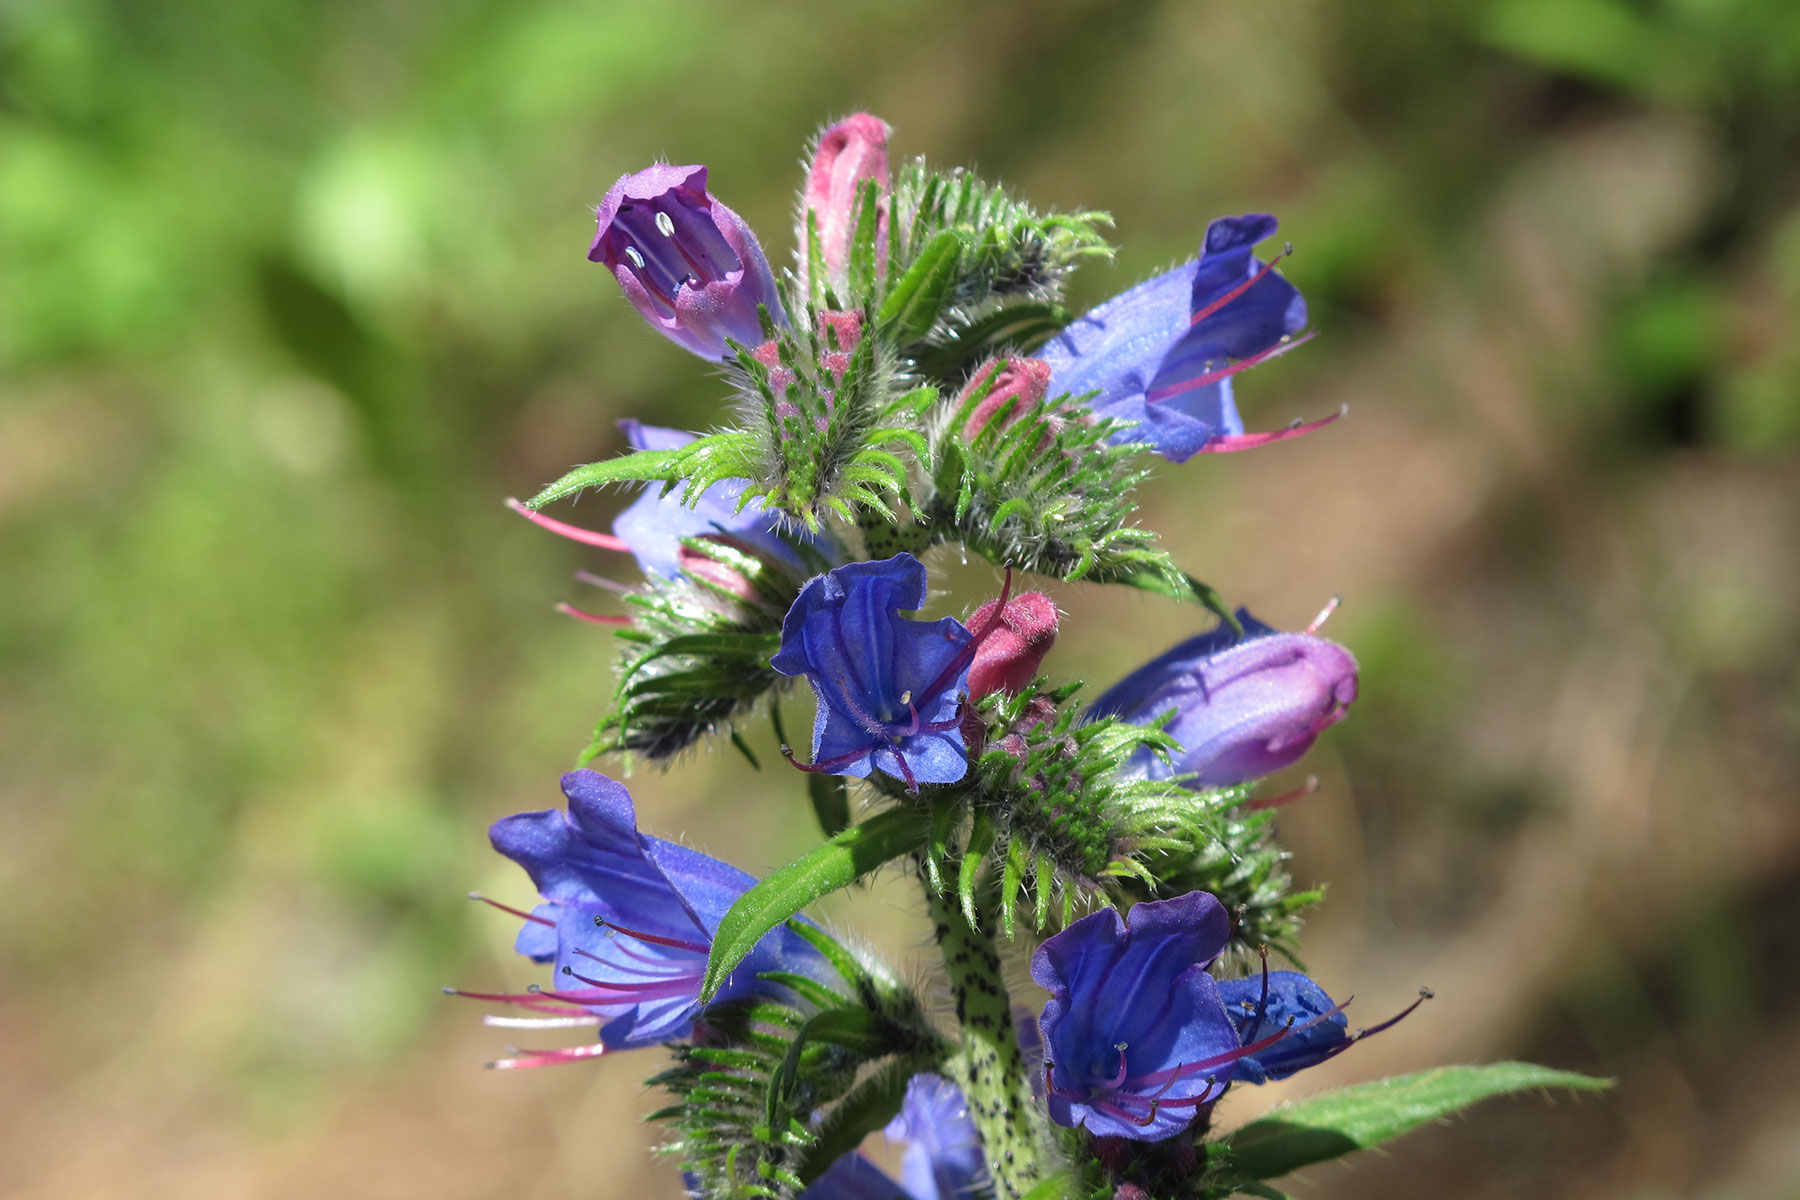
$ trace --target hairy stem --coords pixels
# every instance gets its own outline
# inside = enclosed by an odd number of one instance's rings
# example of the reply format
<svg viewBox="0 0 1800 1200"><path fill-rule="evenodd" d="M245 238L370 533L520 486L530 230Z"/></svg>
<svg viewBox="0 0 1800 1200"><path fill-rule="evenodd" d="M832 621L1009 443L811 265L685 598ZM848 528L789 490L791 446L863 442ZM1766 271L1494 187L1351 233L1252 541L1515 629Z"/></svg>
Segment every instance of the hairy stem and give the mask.
<svg viewBox="0 0 1800 1200"><path fill-rule="evenodd" d="M960 1030L961 1047L948 1066L964 1095L983 1147L998 1200L1014 1200L1028 1191L1038 1176L1036 1144L1031 1121L1033 1098L1013 1023L1010 1003L992 938L969 925L953 896L941 896L922 878L927 905L944 960Z"/></svg>

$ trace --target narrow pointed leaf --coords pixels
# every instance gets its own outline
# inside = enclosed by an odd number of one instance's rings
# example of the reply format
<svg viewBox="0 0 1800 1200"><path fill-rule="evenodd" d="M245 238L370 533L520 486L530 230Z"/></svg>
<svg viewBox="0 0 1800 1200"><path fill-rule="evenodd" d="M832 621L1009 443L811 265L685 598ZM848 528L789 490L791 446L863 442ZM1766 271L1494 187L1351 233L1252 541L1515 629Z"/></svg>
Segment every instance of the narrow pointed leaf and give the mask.
<svg viewBox="0 0 1800 1200"><path fill-rule="evenodd" d="M526 504L534 509L589 488L613 483L671 481L680 477L676 468L676 461L686 448L674 450L655 450L639 451L575 468L531 498Z"/></svg>
<svg viewBox="0 0 1800 1200"><path fill-rule="evenodd" d="M894 858L919 849L925 840L928 815L915 808L894 808L850 828L773 873L739 897L722 920L714 939L699 999L709 1001L762 936L822 896L846 886Z"/></svg>
<svg viewBox="0 0 1800 1200"><path fill-rule="evenodd" d="M1337 1090L1284 1107L1238 1131L1230 1140L1229 1162L1234 1171L1246 1179L1275 1179L1299 1168L1375 1146L1488 1097L1524 1090L1558 1088L1582 1091L1606 1090L1612 1081L1523 1063L1444 1067Z"/></svg>
<svg viewBox="0 0 1800 1200"><path fill-rule="evenodd" d="M943 308L956 273L962 250L961 239L955 231L945 229L930 240L903 275L894 282L878 314L878 321L896 342L904 343L916 340L930 330Z"/></svg>

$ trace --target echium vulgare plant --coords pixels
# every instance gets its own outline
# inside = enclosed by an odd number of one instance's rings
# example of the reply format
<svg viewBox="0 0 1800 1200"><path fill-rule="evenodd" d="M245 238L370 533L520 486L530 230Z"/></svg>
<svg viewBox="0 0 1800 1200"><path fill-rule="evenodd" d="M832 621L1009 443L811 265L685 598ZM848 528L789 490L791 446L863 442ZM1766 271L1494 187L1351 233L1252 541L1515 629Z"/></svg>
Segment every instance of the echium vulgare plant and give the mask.
<svg viewBox="0 0 1800 1200"><path fill-rule="evenodd" d="M538 895L518 908L517 952L549 970L522 991L460 992L500 1007L494 1026L590 1034L572 1046L514 1050L493 1066L517 1069L663 1045L674 1058L652 1077L687 1194L700 1197L1137 1198L1279 1195L1267 1180L1384 1140L1485 1096L1526 1087L1599 1087L1599 1081L1521 1064L1449 1067L1319 1095L1222 1134L1215 1113L1230 1091L1284 1078L1342 1053L1406 1013L1356 1028L1347 1003L1295 968L1295 928L1317 893L1293 890L1271 822L1288 795L1266 795L1263 778L1298 761L1357 699L1357 660L1312 626L1283 632L1221 602L1136 523L1132 489L1155 465L1293 439L1333 419L1249 433L1235 407L1234 377L1306 340L1306 301L1259 248L1277 228L1261 213L1212 219L1194 257L1077 317L1062 306L1067 277L1083 260L1110 255L1103 213L1043 214L966 171L889 164L887 124L859 113L820 133L800 196L794 266L777 271L747 223L713 195L706 167L657 164L621 177L603 199L591 251L649 326L705 362L730 394L706 434L627 422L631 454L576 468L516 510L550 531L637 560L641 582L616 585L625 615L565 611L613 629L622 649L613 701L555 807L499 820L492 846L523 867ZM632 795L592 765L634 758L663 762L721 732L756 766L740 727L762 717L802 678L817 704L810 745L781 746L823 834L817 847L763 879L642 829ZM1170 647L1091 699L1052 672L1059 611L1043 587L1126 586L1166 596ZM940 950L948 1005L802 911L890 863L915 877ZM931 593L927 559L948 542L1003 571L998 593L955 608ZM641 489L606 534L543 514L552 502L607 484ZM859 1150L876 1130L905 1147L896 1181ZM1009 989L1026 974L1048 995L1035 1009Z"/></svg>

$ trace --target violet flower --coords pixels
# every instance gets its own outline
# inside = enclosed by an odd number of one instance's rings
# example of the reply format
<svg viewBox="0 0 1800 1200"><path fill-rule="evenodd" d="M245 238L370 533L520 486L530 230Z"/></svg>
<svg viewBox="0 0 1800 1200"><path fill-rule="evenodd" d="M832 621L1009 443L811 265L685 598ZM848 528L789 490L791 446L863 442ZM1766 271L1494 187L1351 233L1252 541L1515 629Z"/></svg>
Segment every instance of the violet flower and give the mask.
<svg viewBox="0 0 1800 1200"><path fill-rule="evenodd" d="M1233 399L1231 377L1298 344L1293 338L1306 324L1307 304L1291 284L1251 254L1252 246L1276 233L1277 220L1262 213L1216 219L1208 226L1199 258L1109 299L1064 329L1038 353L1052 368L1051 392L1075 396L1098 392L1085 403L1097 415L1137 423L1114 438L1118 442L1148 442L1157 454L1181 463L1195 454L1241 450L1301 435L1335 418L1270 433L1247 434Z"/></svg>
<svg viewBox="0 0 1800 1200"><path fill-rule="evenodd" d="M875 768L902 780L915 792L920 783L951 783L963 778L968 765L958 717L975 643L969 631L953 617L931 622L902 618L899 613L920 609L927 596L926 570L913 555L902 553L888 559L841 566L808 582L784 619L779 652L770 661L776 672L808 678L817 700L810 771L864 778Z"/></svg>
<svg viewBox="0 0 1800 1200"><path fill-rule="evenodd" d="M517 952L555 967L553 988L510 994L458 993L517 1005L534 1015L524 1018L490 1018L490 1023L526 1027L598 1026L599 1044L559 1050L525 1051L494 1066L529 1067L688 1038L701 1011L698 995L714 932L731 904L756 882L748 873L692 849L638 832L632 799L623 785L592 770L577 770L561 777L569 808L517 814L498 820L489 831L493 847L525 868L543 899L526 917L515 944ZM806 940L782 926L765 936L718 993L713 1004L764 993L786 996L786 991L759 978L761 972L788 971L831 983L837 981L825 958Z"/></svg>
<svg viewBox="0 0 1800 1200"><path fill-rule="evenodd" d="M659 332L691 352L714 361L729 355L728 338L748 347L763 341L759 305L779 324L787 321L771 269L753 232L738 215L706 191L707 167L658 164L619 178L596 211L597 232L587 257L610 268L636 310Z"/></svg>
<svg viewBox="0 0 1800 1200"><path fill-rule="evenodd" d="M1227 1088L1232 1065L1246 1053L1207 970L1226 946L1231 926L1223 905L1207 892L1192 892L1176 898L1135 904L1127 918L1111 908L1086 916L1043 942L1032 960L1032 979L1052 994L1039 1019L1046 1057L1045 1082L1050 1116L1060 1125L1085 1128L1096 1136L1158 1141L1182 1131Z"/></svg>
<svg viewBox="0 0 1800 1200"><path fill-rule="evenodd" d="M1131 723L1146 724L1172 711L1166 730L1182 747L1173 763L1144 746L1127 762L1125 772L1157 780L1179 773L1194 776L1184 783L1194 788L1231 786L1269 774L1298 761L1325 728L1345 718L1358 690L1357 664L1347 649L1310 633L1280 633L1239 609L1242 638L1225 626L1177 645L1135 671L1100 696L1089 709L1089 717L1112 716Z"/></svg>

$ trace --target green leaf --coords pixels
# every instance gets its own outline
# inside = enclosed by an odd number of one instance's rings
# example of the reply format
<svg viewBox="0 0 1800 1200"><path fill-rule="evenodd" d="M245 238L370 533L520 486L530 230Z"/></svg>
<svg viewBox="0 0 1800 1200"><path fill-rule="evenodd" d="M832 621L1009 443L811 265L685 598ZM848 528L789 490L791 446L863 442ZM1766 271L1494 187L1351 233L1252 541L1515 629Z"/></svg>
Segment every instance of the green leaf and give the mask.
<svg viewBox="0 0 1800 1200"><path fill-rule="evenodd" d="M683 449L641 451L577 467L543 489L527 502L528 507L537 509L552 502L592 487L621 482L672 481L680 477L677 472L676 461Z"/></svg>
<svg viewBox="0 0 1800 1200"><path fill-rule="evenodd" d="M890 809L848 829L760 881L734 903L721 922L713 942L700 996L701 1001L710 1001L729 976L766 933L824 895L844 887L896 857L918 849L925 839L928 815L914 806Z"/></svg>
<svg viewBox="0 0 1800 1200"><path fill-rule="evenodd" d="M1304 1166L1382 1144L1421 1125L1489 1097L1523 1090L1554 1087L1585 1091L1606 1090L1612 1081L1523 1063L1501 1063L1482 1066L1450 1066L1346 1088L1277 1109L1272 1115L1242 1128L1229 1141L1230 1168L1245 1179L1274 1179Z"/></svg>
<svg viewBox="0 0 1800 1200"><path fill-rule="evenodd" d="M892 286L876 318L894 342L904 344L923 336L936 321L946 301L951 283L955 279L962 250L961 239L954 230L944 230L931 239L905 273Z"/></svg>

